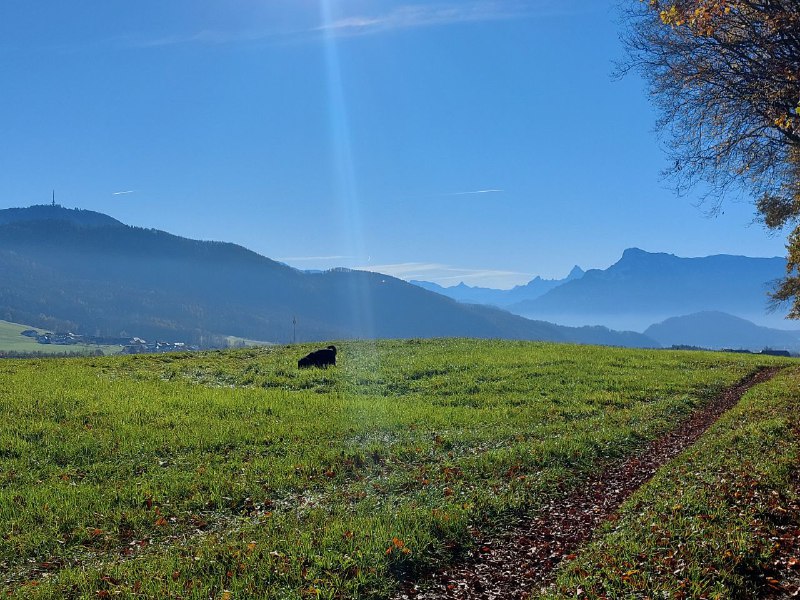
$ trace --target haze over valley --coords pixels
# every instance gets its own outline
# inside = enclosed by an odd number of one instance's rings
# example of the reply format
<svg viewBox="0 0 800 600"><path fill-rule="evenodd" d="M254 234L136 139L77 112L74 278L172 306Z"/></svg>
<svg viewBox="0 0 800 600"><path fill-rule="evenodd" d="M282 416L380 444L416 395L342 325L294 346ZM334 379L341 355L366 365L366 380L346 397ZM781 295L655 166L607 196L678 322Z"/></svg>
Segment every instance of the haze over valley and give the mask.
<svg viewBox="0 0 800 600"><path fill-rule="evenodd" d="M685 258L662 252L648 252L635 247L624 251L620 259L606 269L593 269L585 272L576 265L565 279L557 280L534 279L529 284L508 290L495 290L461 285L445 288L424 281L415 283L461 301L501 306L516 314L573 326L593 324L619 329L642 331L651 325L667 318L705 311L722 311L752 321L757 324L782 329L792 328L796 323L783 317L787 307L775 306L768 295L786 272L786 259L778 257L765 258L725 255Z"/></svg>
<svg viewBox="0 0 800 600"><path fill-rule="evenodd" d="M0 319L53 330L103 338L138 337L210 347L226 346L230 337L273 343L361 338L462 337L538 340L653 348L676 345L757 350L773 346L800 351L796 333L764 329L754 336L747 318L762 325L782 321L766 311L768 285L785 267L785 260L724 256L688 259L630 249L609 269L584 271L576 266L564 280L536 279L510 290L477 289L462 285L446 288L422 282L414 284L380 273L343 269L303 272L233 244L190 240L157 230L130 227L105 214L50 205L0 210L0 260L6 285L0 291ZM704 318L696 316L692 337L675 328L672 318L712 312L731 314L727 338L713 334L720 326L710 318L708 335L702 335Z"/></svg>

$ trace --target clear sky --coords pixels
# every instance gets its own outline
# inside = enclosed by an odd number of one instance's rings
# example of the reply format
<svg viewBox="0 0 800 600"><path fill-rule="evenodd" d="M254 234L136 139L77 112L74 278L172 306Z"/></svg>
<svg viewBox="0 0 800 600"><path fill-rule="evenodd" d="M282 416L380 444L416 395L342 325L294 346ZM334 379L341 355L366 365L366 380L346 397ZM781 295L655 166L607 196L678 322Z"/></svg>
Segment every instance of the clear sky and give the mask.
<svg viewBox="0 0 800 600"><path fill-rule="evenodd" d="M757 256L784 255L784 241L753 224L754 208L747 202L727 202L720 217L708 218L695 206L699 196L677 197L658 174L666 164L644 85L636 76L613 80L613 62L622 57L616 3L639 0L470 0L418 2L387 0L3 0L0 9L0 208L49 202L52 188L59 204L104 212L132 225L157 228L192 238L232 241L300 268L358 267L442 283L508 287L536 276L563 277L575 263L585 268L608 267L630 246L688 256L729 253Z"/></svg>

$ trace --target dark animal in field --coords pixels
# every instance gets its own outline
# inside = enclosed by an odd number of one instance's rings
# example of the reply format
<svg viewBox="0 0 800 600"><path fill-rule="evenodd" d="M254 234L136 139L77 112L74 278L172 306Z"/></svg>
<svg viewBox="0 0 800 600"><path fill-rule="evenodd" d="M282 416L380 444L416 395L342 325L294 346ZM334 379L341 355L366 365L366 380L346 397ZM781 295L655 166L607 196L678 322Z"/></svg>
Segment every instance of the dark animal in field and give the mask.
<svg viewBox="0 0 800 600"><path fill-rule="evenodd" d="M322 368L336 365L336 358L337 350L335 346L331 345L326 348L313 351L298 361L298 368L318 367Z"/></svg>

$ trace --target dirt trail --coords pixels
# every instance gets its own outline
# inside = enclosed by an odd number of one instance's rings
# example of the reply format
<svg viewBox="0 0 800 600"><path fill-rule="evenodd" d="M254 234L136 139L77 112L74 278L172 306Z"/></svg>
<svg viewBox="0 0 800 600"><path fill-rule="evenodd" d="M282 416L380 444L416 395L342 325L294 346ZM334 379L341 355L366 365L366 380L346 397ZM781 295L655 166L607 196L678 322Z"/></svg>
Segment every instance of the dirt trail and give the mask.
<svg viewBox="0 0 800 600"><path fill-rule="evenodd" d="M793 472L791 482L791 492L794 497L786 507L786 513L790 517L779 519L774 533L775 549L771 564L764 576L766 585L760 597L766 600L787 600L800 598L800 463L797 463ZM800 426L793 431L800 440Z"/></svg>
<svg viewBox="0 0 800 600"><path fill-rule="evenodd" d="M740 381L693 414L674 430L652 442L637 455L589 479L579 489L564 497L555 498L531 516L520 521L496 537L477 539L476 549L461 563L453 565L423 581L407 583L397 598L418 600L449 599L525 599L534 590L546 585L553 570L563 559L570 558L604 520L609 519L629 496L650 479L660 467L691 445L725 412L734 406L750 388L773 377L781 368L774 367L762 369Z"/></svg>

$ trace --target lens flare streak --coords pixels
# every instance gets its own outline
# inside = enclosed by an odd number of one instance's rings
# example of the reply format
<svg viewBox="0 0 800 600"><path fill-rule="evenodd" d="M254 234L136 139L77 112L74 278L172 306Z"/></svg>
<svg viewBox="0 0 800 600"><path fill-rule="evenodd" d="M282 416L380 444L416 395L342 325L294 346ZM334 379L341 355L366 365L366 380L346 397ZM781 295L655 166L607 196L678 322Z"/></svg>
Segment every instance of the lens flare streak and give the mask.
<svg viewBox="0 0 800 600"><path fill-rule="evenodd" d="M330 27L336 20L332 7L332 0L320 0L320 10L324 33L324 45L329 101L330 131L336 182L336 200L340 207L341 227L348 245L347 254L362 257L366 255L358 189L356 178L347 105L339 51L334 29ZM350 321L354 326L353 337L374 338L376 333L373 308L368 275L350 278L351 283L347 303L350 309Z"/></svg>

